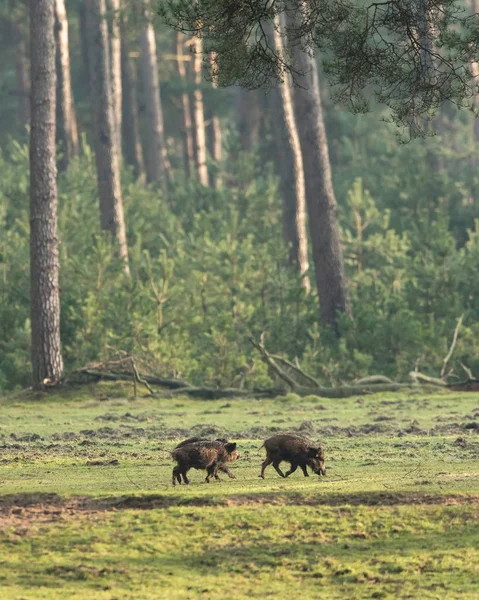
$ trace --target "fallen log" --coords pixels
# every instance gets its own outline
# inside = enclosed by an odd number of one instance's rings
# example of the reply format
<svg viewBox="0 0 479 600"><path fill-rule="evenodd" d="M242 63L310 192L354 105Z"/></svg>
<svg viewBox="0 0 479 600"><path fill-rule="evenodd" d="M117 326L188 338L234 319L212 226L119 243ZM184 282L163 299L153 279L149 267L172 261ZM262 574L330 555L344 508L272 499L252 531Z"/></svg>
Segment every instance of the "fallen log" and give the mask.
<svg viewBox="0 0 479 600"><path fill-rule="evenodd" d="M447 385L447 389L452 391L475 392L479 391L479 379L468 379L467 381L459 382L452 383Z"/></svg>
<svg viewBox="0 0 479 600"><path fill-rule="evenodd" d="M412 372L410 375L412 382L408 383L398 383L381 376L371 376L369 383L365 377L366 383L360 383L361 380L352 385L343 385L333 388L324 387L318 383L313 387L308 387L300 385L291 375L286 373L276 362L280 357L269 353L262 342L258 342L251 335L249 337L250 342L260 353L262 359L289 387L291 391L301 396L312 395L328 398L343 398L358 395L372 394L380 392L385 392L398 391L402 389L413 389L420 386L423 390L429 387L432 388L435 386L445 387L445 383L441 380L429 377L417 372ZM282 363L288 366L293 366L289 361L281 359ZM307 375L302 370L296 369L303 376ZM309 380L316 381L308 375ZM424 380L423 384L418 380Z"/></svg>
<svg viewBox="0 0 479 600"><path fill-rule="evenodd" d="M84 374L97 380L98 381L102 379L106 380L117 381L123 380L128 381L132 381L136 379L134 375L123 373L114 373L87 369L83 369L76 372L80 374ZM189 383L178 379L161 378L156 376L140 375L140 379L151 385L156 385L173 389L187 388L192 387Z"/></svg>
<svg viewBox="0 0 479 600"><path fill-rule="evenodd" d="M354 381L353 384L357 386L358 385L364 385L384 383L385 384L395 383L393 380L385 376L379 375L373 375L371 376L367 376Z"/></svg>
<svg viewBox="0 0 479 600"><path fill-rule="evenodd" d="M369 395L384 392L394 392L402 390L412 390L420 388L423 391L434 392L438 388L427 384L419 386L412 383L393 383L389 384L373 384L365 386L349 385L344 385L333 388L296 386L291 392L301 397L314 396L333 399L346 398L354 396ZM223 389L213 388L192 387L173 390L160 395L163 397L174 397L184 394L195 398L204 399L251 398L272 398L284 395L288 392L285 389L277 388L258 390L247 390L235 388L227 388Z"/></svg>
<svg viewBox="0 0 479 600"><path fill-rule="evenodd" d="M427 384L439 387L446 387L446 382L441 379L428 376L424 374L417 371L412 371L409 373L409 377L414 384L419 385L423 382Z"/></svg>
<svg viewBox="0 0 479 600"><path fill-rule="evenodd" d="M161 397L165 397L169 398L184 394L194 398L209 400L235 398L275 398L273 397L284 395L285 391L281 388L259 389L247 390L236 388L224 388L190 387L180 389L172 390L161 395Z"/></svg>

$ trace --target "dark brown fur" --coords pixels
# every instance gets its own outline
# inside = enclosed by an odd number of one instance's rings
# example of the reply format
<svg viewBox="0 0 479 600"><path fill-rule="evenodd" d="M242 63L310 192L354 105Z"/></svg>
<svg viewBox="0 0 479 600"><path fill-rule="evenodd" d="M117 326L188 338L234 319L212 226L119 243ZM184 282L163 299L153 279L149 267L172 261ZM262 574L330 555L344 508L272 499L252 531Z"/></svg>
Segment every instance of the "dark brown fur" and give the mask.
<svg viewBox="0 0 479 600"><path fill-rule="evenodd" d="M225 444L229 443L227 439L223 438L218 438L214 440L208 440L207 438L197 437L191 437L179 443L174 449L180 448L186 445L193 443L204 441L214 441L219 442ZM227 474L231 478L236 478L227 465L223 463L218 465L218 470L223 472ZM218 477L216 474L216 480Z"/></svg>
<svg viewBox="0 0 479 600"><path fill-rule="evenodd" d="M302 470L305 477L308 477L307 466L311 468L313 472L319 475L326 475L325 460L324 453L322 449L306 439L287 434L279 434L267 439L263 444L266 450L266 458L262 465L260 477L264 478L264 472L267 466L272 463L274 468L281 477L287 477L295 471L299 466ZM283 461L289 462L291 466L289 471L284 474L278 466Z"/></svg>
<svg viewBox="0 0 479 600"><path fill-rule="evenodd" d="M218 441L197 441L197 442L185 444L175 449L172 453L172 457L178 464L173 468L172 479L173 486L178 481L181 485L181 476L185 484L189 483L187 475L188 470L192 468L204 470L207 470L206 482L209 483L211 476L219 479L217 472L220 467L241 457L236 449L236 443L227 442L226 444Z"/></svg>

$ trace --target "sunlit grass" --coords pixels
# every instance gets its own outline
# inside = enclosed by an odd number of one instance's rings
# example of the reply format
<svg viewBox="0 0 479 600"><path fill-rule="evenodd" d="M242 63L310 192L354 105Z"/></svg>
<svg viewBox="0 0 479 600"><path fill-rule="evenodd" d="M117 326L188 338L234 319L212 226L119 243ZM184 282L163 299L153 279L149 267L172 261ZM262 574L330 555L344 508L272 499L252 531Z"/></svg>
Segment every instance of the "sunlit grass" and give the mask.
<svg viewBox="0 0 479 600"><path fill-rule="evenodd" d="M0 403L0 598L11 599L97 598L101 599L288 598L293 594L306 598L477 598L479 591L479 437L474 423L479 420L478 394L420 396L408 393L335 400L289 396L272 400L197 401L186 398L132 398L130 386L101 385L40 399L29 396L4 398ZM202 433L214 436L221 432L238 442L241 458L232 468L237 478L205 484L203 471L192 471L190 486L171 487L171 449L183 436ZM275 428L297 430L320 442L326 449L328 476L304 478L299 471L285 481L269 468L264 481L258 477L264 450L259 446ZM114 461L119 465L89 466L89 461Z"/></svg>

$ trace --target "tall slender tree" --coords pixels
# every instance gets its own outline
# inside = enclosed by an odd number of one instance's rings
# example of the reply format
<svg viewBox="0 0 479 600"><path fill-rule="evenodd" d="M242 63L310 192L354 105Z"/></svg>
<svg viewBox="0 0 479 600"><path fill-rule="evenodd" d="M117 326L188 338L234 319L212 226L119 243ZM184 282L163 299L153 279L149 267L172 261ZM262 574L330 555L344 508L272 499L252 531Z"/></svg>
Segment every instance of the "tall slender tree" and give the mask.
<svg viewBox="0 0 479 600"><path fill-rule="evenodd" d="M479 83L479 63L476 61L472 61L471 66L471 70L476 82L476 87ZM479 144L479 116L474 121L473 129L474 139L476 146ZM479 0L471 0L471 8L473 14L479 15ZM476 110L479 110L479 94L475 93L474 102Z"/></svg>
<svg viewBox="0 0 479 600"><path fill-rule="evenodd" d="M292 84L291 77L286 71L283 75L283 80L279 86L284 124L284 128L287 138L284 143L288 143L292 164L288 165L292 171L291 176L294 183L294 193L292 202L288 202L289 198L287 193L284 200L288 209L286 218L291 222L287 230L291 234L290 245L290 258L292 263L296 265L302 277L302 285L306 291L310 292L310 282L307 273L309 268L308 255L308 243L306 225L306 195L302 151L294 110ZM277 15L274 24L274 44L279 55L285 55L285 50L283 41L284 29L279 15Z"/></svg>
<svg viewBox="0 0 479 600"><path fill-rule="evenodd" d="M57 138L61 143L63 155L58 166L61 170L67 169L72 158L77 155L79 149L77 123L71 82L68 25L67 15L64 0L55 0L55 27L56 49L57 91Z"/></svg>
<svg viewBox="0 0 479 600"><path fill-rule="evenodd" d="M107 0L107 5L109 16L109 47L110 55L111 85L114 111L116 135L119 156L121 159L122 139L122 82L121 59L121 46L120 23L122 0Z"/></svg>
<svg viewBox="0 0 479 600"><path fill-rule="evenodd" d="M148 146L147 173L149 181L158 182L164 194L167 195L167 156L164 132L163 114L160 91L155 34L151 21L151 13L150 0L142 0L145 19L145 23L140 33L140 40L142 71L148 123Z"/></svg>
<svg viewBox="0 0 479 600"><path fill-rule="evenodd" d="M197 169L199 181L203 186L207 187L209 183L207 164L206 133L205 126L205 118L202 85L202 42L200 38L194 38L193 53L193 68L195 88L193 98L193 105L195 134Z"/></svg>
<svg viewBox="0 0 479 600"><path fill-rule="evenodd" d="M59 261L58 252L57 221L57 196L55 142L56 77L55 60L54 15L55 5L54 0L30 0L31 111L30 156L30 248L32 359L33 388L39 390L61 378L63 370L60 336Z"/></svg>
<svg viewBox="0 0 479 600"><path fill-rule="evenodd" d="M121 63L122 69L122 78L123 100L122 105L123 113L123 117L122 121L123 125L124 153L127 163L133 166L135 176L138 178L144 178L144 160L142 143L140 133L138 102L137 93L137 79L136 66L129 56L129 51L126 31L122 31Z"/></svg>
<svg viewBox="0 0 479 600"><path fill-rule="evenodd" d="M180 32L175 32L176 50L176 58L178 74L182 86L181 103L183 122L183 149L184 158L185 172L189 177L194 170L195 162L194 140L192 122L190 95L188 91L188 87L187 70L185 64L186 58L184 52L184 35Z"/></svg>
<svg viewBox="0 0 479 600"><path fill-rule="evenodd" d="M97 177L100 203L100 220L101 228L111 232L118 244L120 256L124 259L125 269L128 273L128 253L120 179L119 162L111 84L109 53L108 29L107 25L105 0L87 0L90 71L91 83L92 101L95 123L95 150Z"/></svg>
<svg viewBox="0 0 479 600"><path fill-rule="evenodd" d="M212 186L218 189L222 187L222 179L220 171L221 165L223 158L223 139L220 119L217 110L217 102L211 109L209 122L210 138L210 154L215 164L215 171L211 174ZM210 58L213 71L212 84L214 90L218 88L216 75L214 72L214 55L212 54Z"/></svg>
<svg viewBox="0 0 479 600"><path fill-rule="evenodd" d="M292 46L296 66L300 74L294 90L294 103L301 144L306 187L306 196L317 290L320 302L320 313L323 324L331 326L338 334L338 314L350 312L337 212L337 206L332 181L328 144L324 122L316 62L312 55L304 51L303 46L296 40ZM293 27L297 27L296 16L290 13L288 19Z"/></svg>

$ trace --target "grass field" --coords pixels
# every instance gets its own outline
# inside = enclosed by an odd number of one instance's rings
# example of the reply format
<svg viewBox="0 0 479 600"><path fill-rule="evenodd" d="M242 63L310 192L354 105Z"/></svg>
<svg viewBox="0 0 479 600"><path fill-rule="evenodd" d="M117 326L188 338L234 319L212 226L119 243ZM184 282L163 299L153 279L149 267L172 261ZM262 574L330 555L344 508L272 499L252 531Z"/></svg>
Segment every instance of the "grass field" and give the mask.
<svg viewBox="0 0 479 600"><path fill-rule="evenodd" d="M102 384L44 397L13 396L0 400L0 599L152 599L289 598L293 593L305 599L326 598L479 598L479 394L438 393L426 396L411 392L334 400L290 395L270 400L199 401L186 398L132 398L130 386ZM224 436L238 443L241 459L231 467L237 478L205 484L205 472L191 471L191 485L171 487L171 451L177 442L191 435ZM327 478L304 478L300 470L284 481L269 467L264 481L258 477L265 450L259 448L266 437L279 430L295 431L321 442L326 452Z"/></svg>

